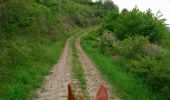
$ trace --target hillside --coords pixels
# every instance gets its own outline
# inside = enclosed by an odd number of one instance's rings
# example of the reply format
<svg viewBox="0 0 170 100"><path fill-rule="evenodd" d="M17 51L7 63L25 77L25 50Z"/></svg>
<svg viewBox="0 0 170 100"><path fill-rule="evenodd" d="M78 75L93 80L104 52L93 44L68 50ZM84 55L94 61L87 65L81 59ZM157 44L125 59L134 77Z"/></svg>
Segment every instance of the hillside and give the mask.
<svg viewBox="0 0 170 100"><path fill-rule="evenodd" d="M130 11L123 9L120 13L119 7L110 0L100 0L96 2L92 2L91 0L0 0L0 81L0 100L64 100L69 98L67 88L68 87L75 97L79 96L90 100L94 98L109 98L109 100L169 100L170 98L170 48L170 39L165 20L159 11L156 15L149 9L145 11L140 11L137 6Z"/></svg>
<svg viewBox="0 0 170 100"><path fill-rule="evenodd" d="M1 0L0 3L0 52L1 50L0 59L0 99L4 99L7 100L11 99L16 100L23 100L33 98L30 91L35 88L39 87L41 85L43 76L48 74L51 67L59 58L62 51L67 38L80 29L94 25L100 22L104 16L109 10L106 5L105 7L100 3L93 3L88 0L62 0L61 2L58 0Z"/></svg>

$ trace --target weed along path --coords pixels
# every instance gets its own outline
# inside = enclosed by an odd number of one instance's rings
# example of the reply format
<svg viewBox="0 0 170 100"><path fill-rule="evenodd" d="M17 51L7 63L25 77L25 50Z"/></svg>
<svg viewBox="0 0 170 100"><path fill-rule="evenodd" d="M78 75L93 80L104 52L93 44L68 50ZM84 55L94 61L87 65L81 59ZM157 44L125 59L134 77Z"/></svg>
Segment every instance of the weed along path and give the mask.
<svg viewBox="0 0 170 100"><path fill-rule="evenodd" d="M71 84L73 90L76 95L81 91L84 95L85 96L87 96L87 100L94 100L95 97L99 89L101 84L104 84L106 87L108 92L109 98L109 100L120 100L119 98L114 95L114 92L112 88L103 78L100 73L87 55L83 50L80 45L80 34L81 34L86 31L81 31L74 36L70 37L67 41L65 45L64 50L62 54L60 59L56 65L54 65L51 71L51 74L45 77L44 83L40 89L39 88L37 92L38 96L34 99L37 100L67 100L67 93L68 95L67 86L69 84Z"/></svg>
<svg viewBox="0 0 170 100"><path fill-rule="evenodd" d="M90 100L93 100L95 98L96 94L99 89L100 85L102 84L106 85L107 91L108 91L109 99L110 100L120 100L114 93L113 89L109 83L108 83L104 80L103 79L100 73L87 55L83 50L80 45L80 34L76 39L76 46L79 57L82 64L83 69L84 69L86 81L87 83L87 91L90 97Z"/></svg>
<svg viewBox="0 0 170 100"><path fill-rule="evenodd" d="M38 90L38 97L35 99L40 100L67 100L67 85L70 84L73 86L77 87L79 87L75 85L78 85L77 81L73 76L71 72L71 58L72 54L70 46L70 40L71 42L73 38L71 36L71 39L70 37L65 45L63 53L61 56L61 57L57 64L53 66L52 70L50 75L45 78L45 80L44 84L41 89Z"/></svg>

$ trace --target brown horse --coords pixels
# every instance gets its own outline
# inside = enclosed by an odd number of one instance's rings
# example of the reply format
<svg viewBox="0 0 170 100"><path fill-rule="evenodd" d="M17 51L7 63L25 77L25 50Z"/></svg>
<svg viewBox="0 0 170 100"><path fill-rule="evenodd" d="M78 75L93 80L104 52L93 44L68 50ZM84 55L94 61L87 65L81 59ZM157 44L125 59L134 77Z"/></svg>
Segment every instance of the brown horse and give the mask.
<svg viewBox="0 0 170 100"><path fill-rule="evenodd" d="M101 85L99 91L98 91L94 100L108 100L108 96L106 88L104 85ZM73 94L71 87L71 85L68 85L68 100L76 100L75 96ZM78 93L80 94L77 96L79 96L81 100L85 100L85 98L82 94Z"/></svg>

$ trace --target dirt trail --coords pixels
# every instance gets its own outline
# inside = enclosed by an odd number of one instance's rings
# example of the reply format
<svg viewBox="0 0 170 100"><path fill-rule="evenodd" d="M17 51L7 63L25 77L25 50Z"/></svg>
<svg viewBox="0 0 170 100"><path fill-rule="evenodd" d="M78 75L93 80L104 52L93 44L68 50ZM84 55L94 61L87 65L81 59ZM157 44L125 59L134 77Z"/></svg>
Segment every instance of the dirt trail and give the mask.
<svg viewBox="0 0 170 100"><path fill-rule="evenodd" d="M43 86L38 91L38 97L37 97L33 99L40 100L67 100L67 85L70 84L73 86L74 91L78 92L81 90L77 79L75 79L73 74L71 70L72 60L72 51L70 45L71 42L72 44L73 39L76 39L76 46L79 58L82 64L82 66L85 72L85 77L87 84L87 90L89 97L90 95L90 100L93 100L101 84L105 84L107 88L109 95L109 100L120 100L119 98L115 96L110 85L104 81L96 67L92 62L90 59L83 50L80 45L80 39L79 37L81 32L76 35L79 35L75 38L72 37L68 39L64 48L63 54L62 54L60 59L56 65L54 65L51 71L51 74L45 77L45 80Z"/></svg>
<svg viewBox="0 0 170 100"><path fill-rule="evenodd" d="M73 86L75 86L74 89L79 87L77 82L78 82L73 76L73 74L71 72L71 55L72 57L71 48L69 46L70 41L72 41L72 38L69 38L64 48L63 54L62 55L58 63L55 65L54 66L52 70L50 75L45 78L45 80L44 84L41 89L38 90L38 97L35 99L40 100L67 100L67 85L70 84Z"/></svg>
<svg viewBox="0 0 170 100"><path fill-rule="evenodd" d="M95 96L97 92L98 91L101 84L105 84L108 91L109 96L109 100L120 100L116 95L115 97L114 92L112 88L109 84L104 81L101 75L94 64L92 62L85 52L83 50L80 45L80 39L79 36L76 40L76 45L79 57L80 57L80 60L82 64L83 70L84 68L86 78L87 86L87 92L88 92L91 99L92 100Z"/></svg>

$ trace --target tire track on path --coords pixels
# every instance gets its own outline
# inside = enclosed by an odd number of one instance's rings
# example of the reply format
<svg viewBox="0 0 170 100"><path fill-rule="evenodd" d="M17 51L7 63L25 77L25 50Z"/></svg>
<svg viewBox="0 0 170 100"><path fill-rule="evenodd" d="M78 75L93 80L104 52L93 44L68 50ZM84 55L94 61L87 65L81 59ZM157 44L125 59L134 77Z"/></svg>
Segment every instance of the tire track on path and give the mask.
<svg viewBox="0 0 170 100"><path fill-rule="evenodd" d="M70 46L70 42L71 42L73 38L72 37L68 39L64 48L64 50L62 54L60 59L57 64L53 67L50 75L46 76L44 84L41 89L38 90L38 98L35 99L40 100L67 100L67 85L70 84L75 87L74 88L74 89L78 89L79 87L77 82L78 82L74 77L71 71L71 60L72 54Z"/></svg>
<svg viewBox="0 0 170 100"><path fill-rule="evenodd" d="M109 96L109 100L120 100L115 94L110 84L108 83L104 80L103 79L100 73L87 55L83 50L81 47L80 42L80 37L79 35L76 39L76 46L80 60L82 64L83 70L84 68L86 78L87 86L87 91L90 97L90 100L93 100L96 95L97 91L98 91L101 84L105 84L108 91Z"/></svg>

